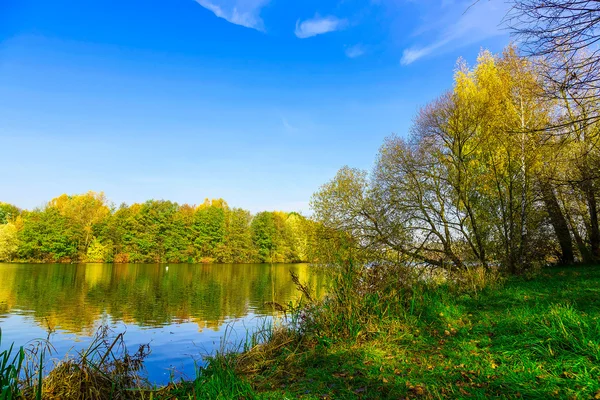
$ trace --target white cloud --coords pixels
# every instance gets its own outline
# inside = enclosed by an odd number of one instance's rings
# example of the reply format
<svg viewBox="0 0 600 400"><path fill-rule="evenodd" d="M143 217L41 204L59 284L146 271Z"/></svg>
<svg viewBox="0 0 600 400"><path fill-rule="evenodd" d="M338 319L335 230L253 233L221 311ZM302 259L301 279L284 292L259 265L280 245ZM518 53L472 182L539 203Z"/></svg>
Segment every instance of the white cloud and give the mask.
<svg viewBox="0 0 600 400"><path fill-rule="evenodd" d="M423 47L415 47L404 50L401 60L401 65L408 65L430 54L436 50L441 48L447 44L450 43L451 39L443 39L435 42L427 46Z"/></svg>
<svg viewBox="0 0 600 400"><path fill-rule="evenodd" d="M334 16L323 17L315 16L314 18L303 21L298 20L296 24L295 35L300 39L307 38L326 33L336 31L342 29L347 25L347 21L344 19L340 19Z"/></svg>
<svg viewBox="0 0 600 400"><path fill-rule="evenodd" d="M442 53L475 43L496 36L506 34L500 25L507 11L507 5L499 1L478 2L474 4L472 0L465 0L453 6L454 13L448 13L448 8L444 7L443 13L434 13L425 18L433 22L424 24L416 30L420 33L432 33L433 37L428 44L415 45L404 50L401 60L401 65L407 65L434 53Z"/></svg>
<svg viewBox="0 0 600 400"><path fill-rule="evenodd" d="M231 23L249 28L255 29L260 31L264 31L264 23L260 16L261 9L268 4L270 0L195 0L198 4L214 13L218 17L226 20Z"/></svg>
<svg viewBox="0 0 600 400"><path fill-rule="evenodd" d="M352 58L356 58L361 56L365 54L365 50L363 46L359 44L352 46L346 48L345 53L347 57Z"/></svg>

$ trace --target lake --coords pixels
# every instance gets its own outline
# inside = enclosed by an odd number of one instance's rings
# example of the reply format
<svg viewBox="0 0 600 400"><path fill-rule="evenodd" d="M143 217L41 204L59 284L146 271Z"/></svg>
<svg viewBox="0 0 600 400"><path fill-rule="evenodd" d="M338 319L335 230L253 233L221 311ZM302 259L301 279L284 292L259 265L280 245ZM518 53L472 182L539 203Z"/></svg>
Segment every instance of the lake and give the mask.
<svg viewBox="0 0 600 400"><path fill-rule="evenodd" d="M126 331L125 341L130 351L134 352L140 344L149 343L152 351L146 362L146 368L150 381L157 384L166 384L172 376L194 378L196 362L202 364L202 357L220 348L227 330L225 342L231 345L243 341L248 333L272 319L274 314L273 308L265 303L274 301L284 305L300 296L289 276L293 270L305 282L309 282L320 297L326 287L326 275L305 264L275 264L211 265L203 264L153 265L137 264L0 264L0 327L2 331L2 349L13 342L17 345L25 345L33 340L50 336L50 340L56 351L54 358L59 359L75 350L87 347L99 326L108 325L117 333Z"/></svg>

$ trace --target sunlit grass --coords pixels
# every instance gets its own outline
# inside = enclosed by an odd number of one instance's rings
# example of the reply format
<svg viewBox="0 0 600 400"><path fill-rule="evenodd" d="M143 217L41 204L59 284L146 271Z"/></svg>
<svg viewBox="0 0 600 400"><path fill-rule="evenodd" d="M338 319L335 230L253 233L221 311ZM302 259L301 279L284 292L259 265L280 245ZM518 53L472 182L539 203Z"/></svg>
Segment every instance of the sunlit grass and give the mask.
<svg viewBox="0 0 600 400"><path fill-rule="evenodd" d="M300 286L305 303L288 305L281 321L267 321L234 347L224 339L220 351L207 358L194 380L174 382L164 387L153 388L143 382L133 358L115 350L120 342L105 337L73 359L57 364L42 381L43 398L79 398L83 389L98 399L121 398L150 399L287 399L436 398L566 398L581 399L600 398L600 269L592 267L547 270L534 277L509 278L506 282L491 274L476 273L474 277L440 283L424 282L405 270L364 271L349 264L339 270L327 300L313 300L309 287ZM19 385L19 369L25 356L23 350L10 349L0 354L3 399L13 399L24 393L26 398L35 398L38 388L33 379L28 386Z"/></svg>
<svg viewBox="0 0 600 400"><path fill-rule="evenodd" d="M342 281L332 291L335 297L341 289L340 303L334 298L321 305L300 345L297 340L271 356L268 366L253 373L240 372L263 398L399 398L410 397L439 398L569 398L586 399L600 397L600 270L594 267L567 269L551 269L533 278L513 278L504 283L493 281L491 287L457 288L455 284L429 285L419 284L403 291L399 281L387 287L384 279L377 288L352 297ZM353 283L354 289L361 289Z"/></svg>

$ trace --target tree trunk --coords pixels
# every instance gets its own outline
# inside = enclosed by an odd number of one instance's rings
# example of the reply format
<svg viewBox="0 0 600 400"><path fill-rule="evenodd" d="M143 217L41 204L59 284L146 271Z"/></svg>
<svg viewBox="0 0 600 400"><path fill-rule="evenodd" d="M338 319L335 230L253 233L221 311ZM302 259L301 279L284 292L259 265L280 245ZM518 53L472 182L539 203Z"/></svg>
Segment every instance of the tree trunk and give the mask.
<svg viewBox="0 0 600 400"><path fill-rule="evenodd" d="M598 219L598 214L597 203L594 192L592 182L588 180L583 182L583 188L584 190L590 218L590 231L588 235L590 243L590 249L595 262L600 258L600 229Z"/></svg>
<svg viewBox="0 0 600 400"><path fill-rule="evenodd" d="M563 214L555 194L549 182L544 182L540 181L540 187L544 203L552 225L561 249L560 263L566 265L574 263L574 256L573 245L568 224Z"/></svg>
<svg viewBox="0 0 600 400"><path fill-rule="evenodd" d="M578 230L576 225L568 213L564 215L566 217L572 233L578 248L581 258L584 263L589 264L593 263L593 258L581 235Z"/></svg>

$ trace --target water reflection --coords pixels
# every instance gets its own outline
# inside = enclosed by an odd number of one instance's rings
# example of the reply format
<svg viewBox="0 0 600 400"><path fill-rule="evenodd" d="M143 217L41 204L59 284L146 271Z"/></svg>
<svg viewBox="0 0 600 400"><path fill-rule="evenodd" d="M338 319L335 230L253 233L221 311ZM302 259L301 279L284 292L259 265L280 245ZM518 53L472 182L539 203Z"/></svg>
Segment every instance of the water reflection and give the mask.
<svg viewBox="0 0 600 400"><path fill-rule="evenodd" d="M100 324L106 323L118 327L124 325L128 332L126 336L129 343L142 343L147 339L152 340L153 354L149 364L171 365L175 362L181 362L189 367L184 358L196 351L199 343L207 353L218 344L224 323L233 323L240 331L255 325L254 317L272 315L272 309L264 303L274 301L284 304L298 298L299 294L290 278L290 269L298 274L302 280L310 283L320 296L325 288L324 276L311 270L308 265L298 264L250 265L171 265L167 268L163 265L117 265L97 264L63 265L0 264L0 325L5 340L14 340L18 344L27 338L40 337L48 330L57 331L51 339L61 353L78 340L84 343Z"/></svg>

